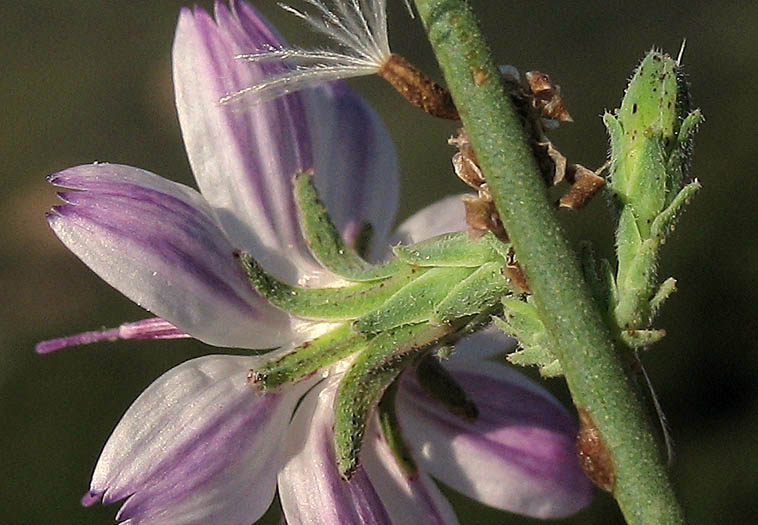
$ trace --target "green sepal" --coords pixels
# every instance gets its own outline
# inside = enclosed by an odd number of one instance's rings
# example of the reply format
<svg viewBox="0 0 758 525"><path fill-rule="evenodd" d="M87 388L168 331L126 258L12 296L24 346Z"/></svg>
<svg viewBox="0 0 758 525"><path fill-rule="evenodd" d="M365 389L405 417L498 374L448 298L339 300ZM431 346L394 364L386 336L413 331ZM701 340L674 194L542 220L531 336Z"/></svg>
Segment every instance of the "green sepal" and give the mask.
<svg viewBox="0 0 758 525"><path fill-rule="evenodd" d="M491 233L488 233L482 237L482 240L488 242L491 248L499 255L502 260L507 261L513 259L512 243L508 242L504 242L499 239Z"/></svg>
<svg viewBox="0 0 758 525"><path fill-rule="evenodd" d="M428 321L434 317L435 308L445 299L452 287L464 280L475 271L471 268L459 267L442 267L438 268L425 269L425 273L404 286L388 299L377 309L364 315L356 320L353 325L356 331L366 334L373 334L385 331L403 325ZM423 272L424 268L417 271Z"/></svg>
<svg viewBox="0 0 758 525"><path fill-rule="evenodd" d="M286 383L296 381L351 355L365 347L368 343L368 339L353 332L349 323L344 323L326 333L312 340L299 345L290 352L251 371L250 378L252 383L266 390L270 390Z"/></svg>
<svg viewBox="0 0 758 525"><path fill-rule="evenodd" d="M502 297L510 291L507 284L506 278L502 275L503 261L485 263L466 278L454 286L447 295L436 307L432 316L432 322L442 323L463 317L476 314L491 309L501 301Z"/></svg>
<svg viewBox="0 0 758 525"><path fill-rule="evenodd" d="M466 232L444 234L409 246L399 245L392 248L396 257L408 264L424 267L478 267L488 262L502 260L493 246L488 236L494 238L491 233L478 240L470 239Z"/></svg>
<svg viewBox="0 0 758 525"><path fill-rule="evenodd" d="M377 408L378 421L384 438L395 460L408 478L415 478L418 474L418 468L410 450L406 443L401 430L397 416L396 409L396 399L400 378L392 382L385 392L380 401Z"/></svg>
<svg viewBox="0 0 758 525"><path fill-rule="evenodd" d="M338 470L344 479L349 479L359 464L359 457L367 425L370 417L386 389L410 362L445 336L455 330L449 326L434 326L426 323L399 327L382 333L373 338L367 348L358 355L341 381L335 404L335 446Z"/></svg>
<svg viewBox="0 0 758 525"><path fill-rule="evenodd" d="M545 377L556 377L564 374L555 352L551 349L549 336L539 316L530 295L525 302L515 297L503 298L504 318L494 318L495 325L503 331L516 337L520 345L518 350L507 355L506 359L511 363L522 366L537 366L541 375Z"/></svg>
<svg viewBox="0 0 758 525"><path fill-rule="evenodd" d="M255 289L275 306L292 314L315 320L344 320L355 319L378 308L397 291L424 273L426 270L403 265L397 273L386 279L363 282L342 287L326 288L308 288L291 286L267 274L258 262L250 255L241 251L238 256L243 268Z"/></svg>
<svg viewBox="0 0 758 525"><path fill-rule="evenodd" d="M672 295L677 290L676 286L677 280L671 277L662 282L649 304L649 308L651 315L651 321L656 315L660 307L666 299Z"/></svg>
<svg viewBox="0 0 758 525"><path fill-rule="evenodd" d="M677 219L683 208L690 200L694 195L702 187L698 180L694 180L682 188L669 205L655 219L651 227L651 236L657 239L661 243L665 242L666 238L672 233Z"/></svg>
<svg viewBox="0 0 758 525"><path fill-rule="evenodd" d="M432 356L425 356L416 367L416 377L422 389L451 413L468 421L474 421L479 416L479 411L475 403L471 400L463 389L436 357Z"/></svg>
<svg viewBox="0 0 758 525"><path fill-rule="evenodd" d="M397 272L402 263L394 259L382 265L372 265L360 257L357 252L345 244L344 240L329 216L326 208L320 199L313 180L313 172L299 172L294 179L294 195L299 214L300 222L304 237L316 259L326 268L336 274L348 280L357 281L370 281L387 277Z"/></svg>

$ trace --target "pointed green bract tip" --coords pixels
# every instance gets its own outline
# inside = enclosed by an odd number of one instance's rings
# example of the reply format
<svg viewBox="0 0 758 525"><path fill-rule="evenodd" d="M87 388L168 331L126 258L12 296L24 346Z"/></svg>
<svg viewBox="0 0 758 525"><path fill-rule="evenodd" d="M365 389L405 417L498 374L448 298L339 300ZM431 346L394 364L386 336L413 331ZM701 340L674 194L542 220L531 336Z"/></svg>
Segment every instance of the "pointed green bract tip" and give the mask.
<svg viewBox="0 0 758 525"><path fill-rule="evenodd" d="M679 67L675 60L666 54L652 49L638 67L629 85L618 113L618 118L622 122L627 139L634 141L658 133L668 145L673 144L673 138L678 130L682 116L689 112L689 96L683 93L687 88L678 71Z"/></svg>
<svg viewBox="0 0 758 525"><path fill-rule="evenodd" d="M651 223L672 201L686 183L692 136L701 118L700 113L691 111L689 87L684 78L680 64L667 54L652 49L645 57L637 68L629 84L621 105L615 115L605 114L604 121L611 137L611 150L612 172L609 187L617 197L622 208L628 206L634 211L635 221L642 237L646 237Z"/></svg>

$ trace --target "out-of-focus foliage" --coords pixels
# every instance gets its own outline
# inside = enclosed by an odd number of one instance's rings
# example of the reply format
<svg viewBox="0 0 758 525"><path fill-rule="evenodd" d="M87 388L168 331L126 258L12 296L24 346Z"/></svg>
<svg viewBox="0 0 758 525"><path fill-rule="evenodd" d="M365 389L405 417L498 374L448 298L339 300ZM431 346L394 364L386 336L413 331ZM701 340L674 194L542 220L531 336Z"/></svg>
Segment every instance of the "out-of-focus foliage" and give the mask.
<svg viewBox="0 0 758 525"><path fill-rule="evenodd" d="M143 312L103 283L70 255L47 229L43 214L57 199L43 177L59 169L97 160L137 165L186 184L191 182L173 105L169 57L180 2L29 1L0 4L0 171L2 175L0 244L0 416L4 422L0 440L0 514L4 523L111 523L116 508L82 509L79 504L97 455L119 417L141 390L166 369L190 357L216 351L191 341L105 343L38 357L32 350L38 340L142 318ZM664 247L661 274L676 276L680 289L667 303L658 322L669 335L644 359L670 423L677 451L673 474L692 523L741 523L758 513L758 445L758 354L754 352L758 297L755 161L755 121L751 76L758 68L758 5L747 2L568 2L532 1L512 9L511 2L473 1L499 61L525 70L540 69L561 85L574 121L550 136L571 161L595 168L604 162L608 143L600 114L618 106L629 75L644 52L654 45L676 55L683 37L689 39L683 61L691 79L695 106L702 108L708 120L697 137L693 173L705 186L679 223L676 236ZM447 137L455 132L453 124L434 120L406 104L378 79L366 78L352 84L383 114L397 142L404 176L401 217L445 194L466 190L452 173ZM391 2L390 37L394 49L436 76L435 64L418 23L407 18L400 2ZM611 254L612 219L601 197L580 213L562 212L566 225L597 242L600 255ZM455 498L463 523L532 523L528 518L512 518ZM611 499L600 494L595 505L567 523L617 523L621 520ZM270 1L256 3L294 41L303 44L306 32ZM562 379L547 384L565 399Z"/></svg>

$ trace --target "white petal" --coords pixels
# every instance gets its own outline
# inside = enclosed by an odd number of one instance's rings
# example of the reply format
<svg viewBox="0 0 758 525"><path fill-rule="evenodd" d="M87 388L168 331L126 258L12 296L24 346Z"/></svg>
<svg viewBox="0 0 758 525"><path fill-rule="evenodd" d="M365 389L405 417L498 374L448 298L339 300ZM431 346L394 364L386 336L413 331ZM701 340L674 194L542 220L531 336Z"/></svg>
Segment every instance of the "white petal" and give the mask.
<svg viewBox="0 0 758 525"><path fill-rule="evenodd" d="M347 525L378 525L390 522L385 508L363 469L359 468L349 481L343 480L337 471L334 448L334 399L337 385L335 381L326 381L307 395L298 408L289 430L286 451L288 458L279 476L279 493L286 520L289 525L331 525L337 523Z"/></svg>
<svg viewBox="0 0 758 525"><path fill-rule="evenodd" d="M184 363L166 373L143 392L126 413L105 446L94 472L87 503L93 503L101 494L105 503L127 498L117 518L132 523L161 523L184 524L218 523L246 525L258 519L269 506L274 496L277 472L281 464L282 436L286 431L292 411L306 385L299 385L283 394L262 394L255 391L247 382L248 369L258 363L254 357L207 356Z"/></svg>
<svg viewBox="0 0 758 525"><path fill-rule="evenodd" d="M378 256L377 249L384 249L387 244L387 238L397 210L399 181L397 162L394 146L387 130L374 110L341 83L336 83L309 93L309 125L314 143L316 185L332 219L351 245L364 223L368 223L372 226L371 253Z"/></svg>
<svg viewBox="0 0 758 525"><path fill-rule="evenodd" d="M400 467L377 425L375 417L372 421L366 434L365 442L361 455L361 462L388 512L394 525L453 525L458 523L455 511L431 478L423 470L410 475Z"/></svg>
<svg viewBox="0 0 758 525"><path fill-rule="evenodd" d="M289 282L297 282L302 275L311 275L322 270L310 255L299 228L292 191L292 177L298 172L312 167L312 155L304 104L299 94L256 105L221 104L220 99L225 95L243 88L282 68L280 64L252 64L234 58L240 54L279 43L260 18L246 20L250 8L240 10L241 4L232 13L223 3L216 3L216 21L202 9L183 9L180 15L173 50L174 85L178 112L188 156L198 184L204 196L218 212L221 222L237 246L253 253L264 266Z"/></svg>
<svg viewBox="0 0 758 525"><path fill-rule="evenodd" d="M268 348L278 346L292 338L289 316L273 307L254 291L234 255L234 248L227 238L210 207L196 191L143 170L115 164L95 164L72 168L51 176L48 180L56 185L77 190L59 193L67 204L55 207L47 221L64 244L104 280L138 304L196 338L213 345L252 348Z"/></svg>
<svg viewBox="0 0 758 525"><path fill-rule="evenodd" d="M404 434L421 467L452 488L490 506L539 518L551 518L567 516L588 505L592 498L592 486L579 466L575 450L576 424L548 393L535 386L523 386L526 380L504 366L489 362L490 372L478 373L467 370L454 370L454 376L477 406L480 414L474 423L454 415L424 393L411 374L406 374L398 394L398 414Z"/></svg>

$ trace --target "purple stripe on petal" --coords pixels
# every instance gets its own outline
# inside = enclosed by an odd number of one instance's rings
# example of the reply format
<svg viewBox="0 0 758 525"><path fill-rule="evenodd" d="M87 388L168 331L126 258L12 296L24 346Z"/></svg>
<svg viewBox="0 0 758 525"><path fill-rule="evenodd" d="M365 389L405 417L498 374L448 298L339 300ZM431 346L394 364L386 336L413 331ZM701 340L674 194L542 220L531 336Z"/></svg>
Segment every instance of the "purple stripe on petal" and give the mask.
<svg viewBox="0 0 758 525"><path fill-rule="evenodd" d="M124 185L120 194L114 194L82 192L78 193L67 192L59 194L69 205L53 207L55 214L49 218L54 223L65 217L68 224L92 231L99 230L99 237L126 239L131 248L153 259L152 263L158 266L170 267L174 272L186 274L205 288L212 290L224 300L240 310L250 310L248 289L240 285L244 280L238 278L232 285L225 280L229 275L220 274L217 265L218 259L227 259L233 264L233 249L216 225L205 221L184 204L175 202L164 194Z"/></svg>
<svg viewBox="0 0 758 525"><path fill-rule="evenodd" d="M275 309L253 290L234 255L234 249L216 220L214 212L197 192L139 169L119 165L99 164L72 168L49 178L55 184L80 190L61 192L67 204L55 207L48 221L63 243L105 280L133 300L192 336L210 344L250 348L276 347L291 337L289 316Z"/></svg>
<svg viewBox="0 0 758 525"><path fill-rule="evenodd" d="M376 249L385 247L389 230L393 223L398 201L398 170L395 150L389 134L376 113L369 105L339 81L308 93L309 99L309 119L316 157L315 180L321 196L329 211L332 218L349 242L365 221L373 226L372 251L376 256Z"/></svg>
<svg viewBox="0 0 758 525"><path fill-rule="evenodd" d="M265 511L274 495L276 475L280 467L282 440L294 406L309 384L303 383L279 394L262 394L249 387L246 375L259 362L255 357L209 356L185 363L169 371L155 382L137 399L124 416L106 445L94 473L91 488L92 495L104 493L103 502L107 503L127 498L116 519L138 522L248 524L259 518Z"/></svg>
<svg viewBox="0 0 758 525"><path fill-rule="evenodd" d="M348 482L343 480L337 471L334 448L334 397L337 385L333 382L317 386L307 395L298 408L288 431L286 451L288 458L279 475L279 492L285 516L289 524L329 525L336 523L348 525L355 524L389 524L390 520L384 505L363 468L359 468Z"/></svg>
<svg viewBox="0 0 758 525"><path fill-rule="evenodd" d="M325 273L310 255L299 228L292 192L292 175L313 166L304 105L299 94L252 106L240 103L223 105L218 102L223 96L249 86L282 66L271 63L263 64L246 62L234 56L278 44L253 9L234 4L232 12L220 2L216 6L216 22L201 9L182 11L173 50L175 90L180 121L189 159L201 191L218 213L220 221L235 244L254 253L265 267L290 282Z"/></svg>
<svg viewBox="0 0 758 525"><path fill-rule="evenodd" d="M160 318L152 318L123 324L118 329L120 339L169 339L190 337L189 334L183 333L170 323Z"/></svg>
<svg viewBox="0 0 758 525"><path fill-rule="evenodd" d="M579 467L575 449L576 425L566 412L545 392L540 392L535 386L523 386L524 379L514 380L505 373L500 380L493 377L497 372L483 374L453 369L455 377L478 407L480 416L473 424L451 414L424 393L409 373L404 379L398 400L398 413L404 433L421 466L443 482L468 496L495 507L541 518L560 517L574 513L588 504L592 497L592 487ZM491 363L491 368L506 370L502 365Z"/></svg>
<svg viewBox="0 0 758 525"><path fill-rule="evenodd" d="M45 341L38 343L35 347L36 352L42 354L50 353L63 348L104 341L114 341L120 338L118 329L107 329L109 330L94 331L86 332L74 335Z"/></svg>
<svg viewBox="0 0 758 525"><path fill-rule="evenodd" d="M89 491L83 495L80 501L81 505L85 507L89 507L97 503L102 497L102 493L94 491Z"/></svg>

